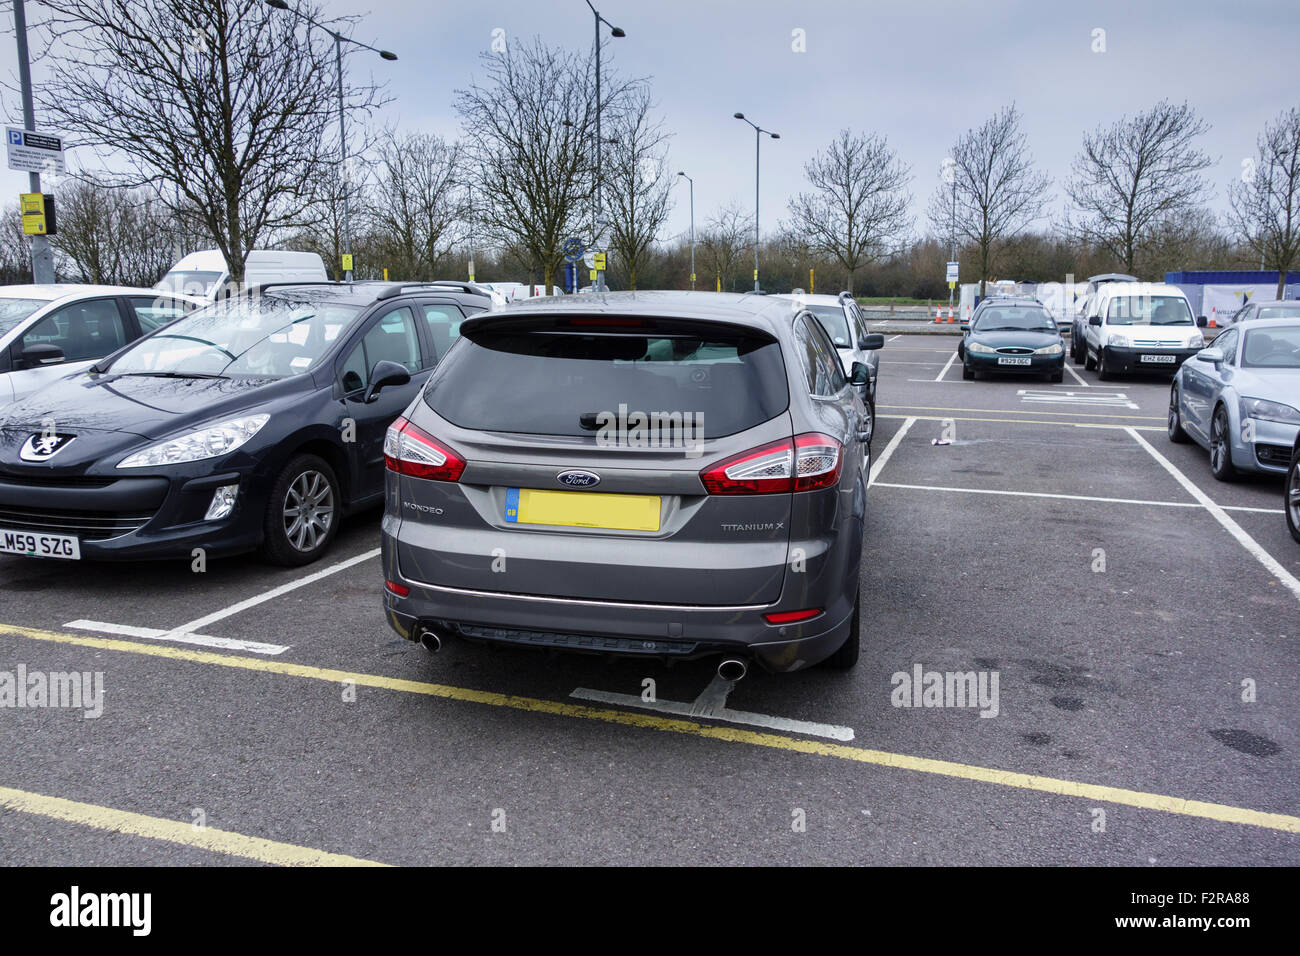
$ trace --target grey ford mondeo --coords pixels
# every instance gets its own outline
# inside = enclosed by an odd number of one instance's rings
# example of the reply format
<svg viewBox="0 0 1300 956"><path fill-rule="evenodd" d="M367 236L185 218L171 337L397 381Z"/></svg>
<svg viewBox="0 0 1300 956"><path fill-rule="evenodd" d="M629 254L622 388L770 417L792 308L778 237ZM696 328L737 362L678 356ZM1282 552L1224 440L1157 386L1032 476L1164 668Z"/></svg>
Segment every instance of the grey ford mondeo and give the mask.
<svg viewBox="0 0 1300 956"><path fill-rule="evenodd" d="M384 450L387 474L382 536L385 614L396 632L435 651L449 638L672 660L718 657L722 676L738 680L753 662L774 673L822 664L848 669L859 655L859 581L872 418L853 386L869 373L863 365L845 376L834 346L812 314L786 299L706 293L640 292L535 299L471 317L421 393L388 430ZM883 337L871 335L865 346L880 349Z"/></svg>

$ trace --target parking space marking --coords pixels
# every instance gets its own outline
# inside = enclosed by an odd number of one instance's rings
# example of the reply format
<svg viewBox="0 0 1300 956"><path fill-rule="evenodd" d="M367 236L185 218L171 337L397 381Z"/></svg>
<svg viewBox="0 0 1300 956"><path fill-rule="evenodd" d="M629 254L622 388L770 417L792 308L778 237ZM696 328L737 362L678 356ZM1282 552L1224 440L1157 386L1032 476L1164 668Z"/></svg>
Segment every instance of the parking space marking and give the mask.
<svg viewBox="0 0 1300 956"><path fill-rule="evenodd" d="M351 681L354 685L398 691L529 712L571 717L838 759L1087 800L1092 800L1156 811L1300 834L1300 817L1146 792L837 744L613 709L598 709L589 706L311 666L276 660L228 655L190 649L60 633L0 623L0 634L46 642L89 647L336 683Z"/></svg>
<svg viewBox="0 0 1300 956"><path fill-rule="evenodd" d="M1144 439L1135 430L1129 429L1134 439L1193 497L1261 564L1300 600L1300 581L1269 553L1247 532L1226 513L1225 509L1215 503L1183 473Z"/></svg>
<svg viewBox="0 0 1300 956"><path fill-rule="evenodd" d="M879 474L911 427L915 420L914 418L907 418L897 432L893 435L883 451L870 468L868 479L868 488L874 484Z"/></svg>
<svg viewBox="0 0 1300 956"><path fill-rule="evenodd" d="M914 415L910 416L890 414L878 414L876 419L902 419L911 418L915 421L967 421L1001 423L1013 423L1050 426L1103 429L1127 431L1131 429L1141 431L1165 432L1165 426L1128 426L1121 424L1064 422L1030 418L994 418L956 415ZM1031 414L1049 414L1035 412Z"/></svg>
<svg viewBox="0 0 1300 956"><path fill-rule="evenodd" d="M936 382L942 381L949 369L958 357L954 351L939 374L934 380Z"/></svg>
<svg viewBox="0 0 1300 956"><path fill-rule="evenodd" d="M1068 361L1064 363L1064 367L1079 384L1084 387L1093 387L1086 381L1085 381L1071 365Z"/></svg>
<svg viewBox="0 0 1300 956"><path fill-rule="evenodd" d="M645 701L638 695L616 693L578 687L569 696L573 698L682 716L706 716L711 719L732 723L763 727L774 730L802 734L836 740L849 741L854 739L854 730L850 727L734 710L724 707L714 709L706 714L699 713L695 705L665 700Z"/></svg>
<svg viewBox="0 0 1300 956"><path fill-rule="evenodd" d="M883 487L900 489L1026 497L1055 499L1113 504L1127 504L1198 509L1202 507L1198 502L1178 502L1119 498L1012 490L972 488L907 484L884 482L875 482L872 487ZM1283 509L1270 509L1242 506L1219 506L1225 510L1271 514L1284 514Z"/></svg>
<svg viewBox="0 0 1300 956"><path fill-rule="evenodd" d="M289 649L289 646L270 644L152 628L140 627L79 619L67 623L62 626L82 630L155 640L165 640L194 645L213 647L228 650L273 655L278 655Z"/></svg>
<svg viewBox="0 0 1300 956"><path fill-rule="evenodd" d="M1125 393L1094 392L1086 394L1078 394L1073 391L1056 392L1038 389L1021 389L1016 392L1023 403L1043 403L1095 405L1115 407L1125 407L1135 410L1139 410L1139 405L1130 400Z"/></svg>
<svg viewBox="0 0 1300 956"><path fill-rule="evenodd" d="M0 786L0 808L124 834L149 838L280 866L388 866L382 863L208 827L196 829L193 824Z"/></svg>
<svg viewBox="0 0 1300 956"><path fill-rule="evenodd" d="M192 633L217 621L224 619L293 591L380 555L382 549L376 548L299 579L280 586L174 628L171 633L178 634Z"/></svg>

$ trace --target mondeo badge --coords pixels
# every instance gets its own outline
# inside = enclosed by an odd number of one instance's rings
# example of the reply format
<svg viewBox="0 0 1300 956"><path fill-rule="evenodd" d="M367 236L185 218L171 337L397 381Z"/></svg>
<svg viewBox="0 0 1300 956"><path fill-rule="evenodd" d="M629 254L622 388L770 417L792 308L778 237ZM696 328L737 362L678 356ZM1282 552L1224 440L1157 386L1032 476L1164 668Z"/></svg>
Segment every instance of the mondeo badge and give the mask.
<svg viewBox="0 0 1300 956"><path fill-rule="evenodd" d="M592 472L583 470L570 470L559 473L556 477L561 484L571 487L592 487L599 483L601 479L598 475Z"/></svg>
<svg viewBox="0 0 1300 956"><path fill-rule="evenodd" d="M69 444L76 437L71 435L64 435L45 433L32 434L23 446L20 452L21 460L35 462L42 462L46 461Z"/></svg>

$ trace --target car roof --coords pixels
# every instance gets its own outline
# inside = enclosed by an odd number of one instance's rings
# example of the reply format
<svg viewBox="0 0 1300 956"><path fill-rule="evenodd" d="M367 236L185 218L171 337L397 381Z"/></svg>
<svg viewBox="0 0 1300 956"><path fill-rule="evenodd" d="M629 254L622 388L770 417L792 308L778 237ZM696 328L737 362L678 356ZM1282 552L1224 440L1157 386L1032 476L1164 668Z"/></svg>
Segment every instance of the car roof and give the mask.
<svg viewBox="0 0 1300 956"><path fill-rule="evenodd" d="M816 305L842 305L844 301L843 297L839 295L797 293L793 293L773 295L772 298L778 298Z"/></svg>
<svg viewBox="0 0 1300 956"><path fill-rule="evenodd" d="M336 281L308 282L297 281L264 283L245 289L245 294L256 292L266 295L307 300L328 300L344 304L364 306L401 297L419 295L427 296L432 295L465 304L486 305L491 299L485 292L467 293L452 286L372 280L355 280L351 283Z"/></svg>
<svg viewBox="0 0 1300 956"><path fill-rule="evenodd" d="M1254 319L1246 323L1228 326L1225 331L1236 328L1247 329L1251 331L1270 328L1281 327L1295 328L1297 324L1297 317L1277 317L1279 318Z"/></svg>
<svg viewBox="0 0 1300 956"><path fill-rule="evenodd" d="M1262 307L1278 307L1285 306L1295 308L1300 308L1300 300L1295 299L1291 300L1280 300L1279 299L1264 301L1251 301L1246 303L1247 307L1251 305Z"/></svg>
<svg viewBox="0 0 1300 956"><path fill-rule="evenodd" d="M611 316L678 318L753 326L770 332L782 324L781 320L798 312L789 298L760 295L750 292L738 294L697 291L629 291L621 292L590 293L585 295L541 296L515 301L489 312L476 315L462 325L462 330L501 318L528 315Z"/></svg>
<svg viewBox="0 0 1300 956"><path fill-rule="evenodd" d="M1171 295L1186 299L1185 293L1177 286L1160 282L1109 282L1098 293L1110 297L1141 295Z"/></svg>
<svg viewBox="0 0 1300 956"><path fill-rule="evenodd" d="M1086 280L1090 283L1098 284L1114 282L1135 282L1142 281L1137 277L1126 274L1114 273L1097 274L1090 277Z"/></svg>
<svg viewBox="0 0 1300 956"><path fill-rule="evenodd" d="M161 295L173 296L194 301L202 301L194 297L178 293L164 292L151 288L69 283L0 285L0 298L25 298L55 300L70 297L90 295L147 295L154 297Z"/></svg>

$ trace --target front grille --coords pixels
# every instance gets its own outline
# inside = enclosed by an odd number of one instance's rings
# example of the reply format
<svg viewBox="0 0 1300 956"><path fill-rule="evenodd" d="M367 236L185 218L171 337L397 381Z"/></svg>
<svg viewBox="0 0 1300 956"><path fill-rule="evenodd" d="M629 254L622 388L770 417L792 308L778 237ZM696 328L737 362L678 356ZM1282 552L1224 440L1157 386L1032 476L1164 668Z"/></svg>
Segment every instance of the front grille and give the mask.
<svg viewBox="0 0 1300 956"><path fill-rule="evenodd" d="M1006 347L1002 348L998 348L997 352L1001 354L1014 355L1023 355L1032 354L1033 350L1029 348L1019 347Z"/></svg>
<svg viewBox="0 0 1300 956"><path fill-rule="evenodd" d="M1182 347L1175 343L1169 343L1152 340L1133 340L1133 346L1139 348L1170 349Z"/></svg>
<svg viewBox="0 0 1300 956"><path fill-rule="evenodd" d="M1291 447L1271 444L1255 443L1255 451L1257 458L1261 463L1279 466L1289 465L1292 455Z"/></svg>
<svg viewBox="0 0 1300 956"><path fill-rule="evenodd" d="M26 508L6 505L0 507L0 529L25 531L42 533L74 535L87 540L105 540L135 531L142 527L153 517L153 513L127 512L88 512L67 510L53 513L34 508Z"/></svg>
<svg viewBox="0 0 1300 956"><path fill-rule="evenodd" d="M44 474L34 475L17 473L0 468L0 481L7 483L27 486L87 488L103 488L121 479L112 477L63 476Z"/></svg>

